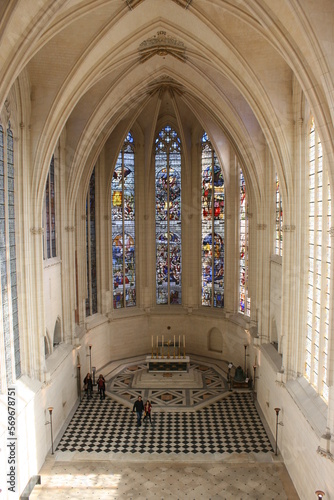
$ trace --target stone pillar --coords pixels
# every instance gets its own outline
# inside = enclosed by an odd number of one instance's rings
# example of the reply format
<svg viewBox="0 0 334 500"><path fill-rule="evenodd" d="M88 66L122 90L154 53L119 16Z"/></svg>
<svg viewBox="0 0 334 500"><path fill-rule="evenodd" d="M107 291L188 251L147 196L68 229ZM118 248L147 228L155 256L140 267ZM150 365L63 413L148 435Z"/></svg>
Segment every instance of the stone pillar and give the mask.
<svg viewBox="0 0 334 500"><path fill-rule="evenodd" d="M30 246L31 251L29 255L29 264L31 276L31 290L25 290L33 295L34 299L31 303L32 308L29 313L32 330L27 332L28 336L28 353L29 351L27 372L32 378L36 378L43 382L44 380L45 363L44 344L45 327L44 312L44 292L43 259L43 240L44 228L35 226L30 228L31 242Z"/></svg>
<svg viewBox="0 0 334 500"><path fill-rule="evenodd" d="M284 225L282 229L284 234L284 250L282 276L282 353L283 357L282 361L284 370L288 378L297 376L298 360L298 342L296 342L298 335L294 328L294 317L297 313L295 306L295 299L299 283L295 282L297 278L295 266L296 248L295 238L296 234L294 225Z"/></svg>

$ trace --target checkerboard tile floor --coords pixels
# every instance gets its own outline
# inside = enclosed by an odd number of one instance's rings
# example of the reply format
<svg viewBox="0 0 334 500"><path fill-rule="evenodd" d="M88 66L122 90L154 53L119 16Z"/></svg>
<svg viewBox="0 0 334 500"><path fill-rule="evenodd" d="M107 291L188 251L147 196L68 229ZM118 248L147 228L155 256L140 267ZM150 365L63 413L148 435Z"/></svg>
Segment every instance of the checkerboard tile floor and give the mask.
<svg viewBox="0 0 334 500"><path fill-rule="evenodd" d="M183 454L203 454L210 455L218 453L269 453L273 451L271 444L258 414L250 393L232 393L218 401L200 410L189 412L176 411L172 412L155 410L153 406L152 418L153 424L143 422L140 427L136 427L136 417L128 407L107 397L101 401L96 394L91 400L83 399L58 445L57 451L64 452L88 452L130 454Z"/></svg>

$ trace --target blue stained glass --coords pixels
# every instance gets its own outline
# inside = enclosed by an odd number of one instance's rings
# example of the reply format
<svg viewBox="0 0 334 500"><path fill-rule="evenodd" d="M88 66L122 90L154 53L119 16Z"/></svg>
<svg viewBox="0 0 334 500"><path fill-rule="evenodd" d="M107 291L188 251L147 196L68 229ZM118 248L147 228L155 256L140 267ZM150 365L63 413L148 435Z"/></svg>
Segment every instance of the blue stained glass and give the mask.
<svg viewBox="0 0 334 500"><path fill-rule="evenodd" d="M155 166L156 230L156 304L182 304L182 299L181 281L182 271L181 220L181 142L176 131L167 126L159 132L155 142Z"/></svg>
<svg viewBox="0 0 334 500"><path fill-rule="evenodd" d="M113 273L113 307L116 309L135 306L136 302L135 254L135 198L134 153L134 141L131 133L129 131L117 159L111 184L112 239Z"/></svg>

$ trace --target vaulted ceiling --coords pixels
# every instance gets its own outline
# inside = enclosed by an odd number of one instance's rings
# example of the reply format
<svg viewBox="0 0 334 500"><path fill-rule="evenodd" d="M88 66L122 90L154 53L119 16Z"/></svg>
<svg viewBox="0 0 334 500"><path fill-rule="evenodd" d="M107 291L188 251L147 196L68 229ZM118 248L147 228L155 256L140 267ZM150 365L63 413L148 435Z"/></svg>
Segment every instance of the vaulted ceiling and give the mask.
<svg viewBox="0 0 334 500"><path fill-rule="evenodd" d="M266 167L265 144L269 147L273 159L281 170L282 184L289 182L293 161L291 154L293 139L293 85L297 80L318 116L319 123L328 125L324 144L332 142L333 59L330 54L333 43L332 23L334 14L334 4L329 0L123 0L7 0L0 5L0 60L4 77L0 83L0 103L4 102L17 77L23 78L29 87L31 106L30 122L32 145L31 153L35 179L41 179L44 186L48 163L60 133L65 130L68 155L69 183L77 183L83 172L83 166L92 162L108 139L114 135L116 151L130 127L134 125L146 136L154 136L157 126L168 119L177 125L186 142L189 129L204 127L219 151L227 137L244 163L255 190L262 191L263 171Z"/></svg>

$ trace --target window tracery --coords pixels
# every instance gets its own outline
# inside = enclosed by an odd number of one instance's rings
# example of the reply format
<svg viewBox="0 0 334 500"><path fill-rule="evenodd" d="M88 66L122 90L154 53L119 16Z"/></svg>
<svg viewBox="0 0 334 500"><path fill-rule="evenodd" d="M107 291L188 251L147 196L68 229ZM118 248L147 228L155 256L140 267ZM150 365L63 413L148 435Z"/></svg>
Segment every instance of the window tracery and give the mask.
<svg viewBox="0 0 334 500"><path fill-rule="evenodd" d="M96 262L96 241L95 212L95 169L94 167L90 180L86 202L86 253L87 275L87 285L86 308L86 316L90 316L98 312L97 305L97 285Z"/></svg>
<svg viewBox="0 0 334 500"><path fill-rule="evenodd" d="M55 184L54 161L54 155L52 155L47 178L45 189L44 206L43 217L44 221L43 256L44 260L52 258L57 256L56 241L56 215Z"/></svg>
<svg viewBox="0 0 334 500"><path fill-rule="evenodd" d="M205 132L202 138L202 207L202 306L222 308L224 305L224 284L225 232L225 189L223 173L218 159L210 141Z"/></svg>
<svg viewBox="0 0 334 500"><path fill-rule="evenodd" d="M115 167L111 184L112 236L113 276L113 305L114 309L136 306L136 300L135 251L135 187L134 164L135 156L133 135L129 132L120 151Z"/></svg>
<svg viewBox="0 0 334 500"><path fill-rule="evenodd" d="M15 180L14 157L14 144L13 133L9 122L6 131L0 123L0 254L2 315L4 342L5 362L7 384L11 383L21 375L21 363L19 329L18 304L17 280L15 219Z"/></svg>
<svg viewBox="0 0 334 500"><path fill-rule="evenodd" d="M309 207L308 224L308 272L307 295L307 323L305 365L305 376L327 402L329 392L327 383L329 335L330 285L331 259L331 192L328 175L324 167L321 141L317 132L313 117L312 116L309 131L309 169L308 178L309 182L308 203Z"/></svg>
<svg viewBox="0 0 334 500"><path fill-rule="evenodd" d="M279 180L276 172L276 196L275 203L276 211L275 209L276 214L275 227L275 255L282 256L283 252L283 213L282 200L280 191Z"/></svg>
<svg viewBox="0 0 334 500"><path fill-rule="evenodd" d="M182 265L181 248L181 142L175 130L167 124L159 133L155 141L155 192L156 210L155 214L156 232L156 304L182 304L181 271Z"/></svg>
<svg viewBox="0 0 334 500"><path fill-rule="evenodd" d="M239 270L240 274L239 281L239 312L240 312L248 316L250 315L250 299L248 289L249 256L248 233L249 228L248 225L248 210L246 185L242 170L240 167L240 198L239 221L240 251Z"/></svg>

